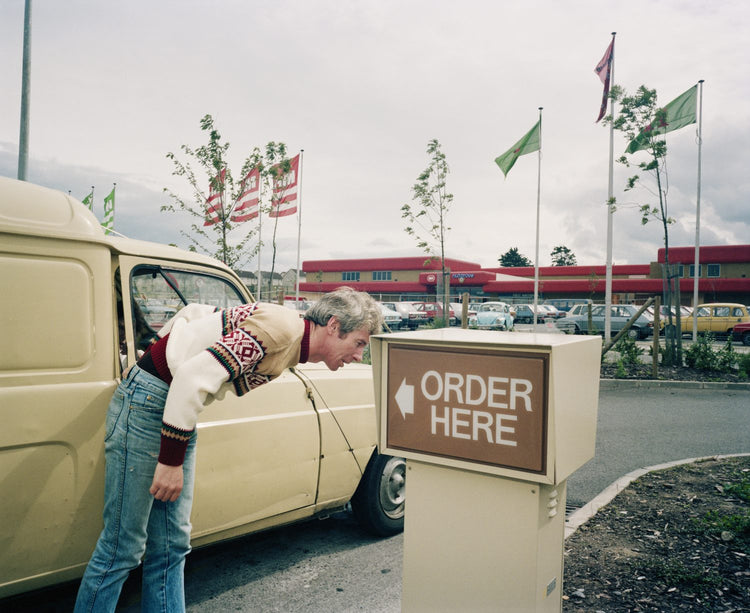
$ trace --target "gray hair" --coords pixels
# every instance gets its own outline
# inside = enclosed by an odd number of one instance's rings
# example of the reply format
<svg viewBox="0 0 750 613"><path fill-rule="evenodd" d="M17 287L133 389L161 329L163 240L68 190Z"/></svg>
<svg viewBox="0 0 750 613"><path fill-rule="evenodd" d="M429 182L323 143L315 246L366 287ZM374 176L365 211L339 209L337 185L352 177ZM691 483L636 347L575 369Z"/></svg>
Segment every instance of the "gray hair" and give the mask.
<svg viewBox="0 0 750 613"><path fill-rule="evenodd" d="M331 292L324 295L311 307L307 311L304 318L320 326L326 326L331 317L335 316L340 325L340 334L343 335L365 327L371 335L381 332L383 319L381 307L368 293L357 291L350 287L342 286Z"/></svg>

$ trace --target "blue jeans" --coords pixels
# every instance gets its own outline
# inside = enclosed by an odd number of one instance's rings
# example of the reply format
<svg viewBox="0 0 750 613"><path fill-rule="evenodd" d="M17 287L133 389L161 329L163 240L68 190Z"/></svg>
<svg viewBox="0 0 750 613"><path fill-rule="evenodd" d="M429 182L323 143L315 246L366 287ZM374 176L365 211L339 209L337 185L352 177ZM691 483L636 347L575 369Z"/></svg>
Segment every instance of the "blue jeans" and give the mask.
<svg viewBox="0 0 750 613"><path fill-rule="evenodd" d="M138 566L143 558L142 612L163 612L184 611L184 561L190 550L190 516L193 494L196 436L190 441L183 468L184 487L176 502L159 502L149 493L159 453L162 416L169 387L164 382L135 366L117 388L110 403L106 419L104 527L83 577L76 601L75 612L114 612L123 585L130 571Z"/></svg>

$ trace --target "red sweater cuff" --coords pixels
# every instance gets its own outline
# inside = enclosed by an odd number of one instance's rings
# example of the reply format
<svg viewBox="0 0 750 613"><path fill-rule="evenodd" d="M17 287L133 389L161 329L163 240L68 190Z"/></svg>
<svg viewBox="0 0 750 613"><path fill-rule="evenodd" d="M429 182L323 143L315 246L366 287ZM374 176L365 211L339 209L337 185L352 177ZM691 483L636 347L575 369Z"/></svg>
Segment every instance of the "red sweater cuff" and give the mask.
<svg viewBox="0 0 750 613"><path fill-rule="evenodd" d="M163 423L161 433L161 441L158 462L170 466L180 466L184 463L184 459L190 439L194 431L182 431Z"/></svg>

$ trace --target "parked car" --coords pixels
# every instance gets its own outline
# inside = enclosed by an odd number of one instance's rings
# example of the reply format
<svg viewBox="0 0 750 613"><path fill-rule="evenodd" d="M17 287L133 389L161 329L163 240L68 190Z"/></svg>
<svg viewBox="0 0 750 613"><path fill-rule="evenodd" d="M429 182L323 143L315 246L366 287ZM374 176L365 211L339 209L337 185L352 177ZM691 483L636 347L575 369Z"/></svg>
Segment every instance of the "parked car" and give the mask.
<svg viewBox="0 0 750 613"><path fill-rule="evenodd" d="M461 325L462 311L463 307L462 303L450 303L451 308L455 314L456 318L455 325ZM467 305L467 324L469 318L476 314L476 310L472 309L471 304Z"/></svg>
<svg viewBox="0 0 750 613"><path fill-rule="evenodd" d="M210 295L210 304L222 309L254 300L237 274L215 259L172 247L105 235L93 212L66 194L0 176L0 241L5 255L0 272L3 287L0 365L0 559L0 598L81 577L101 530L105 470L104 453L107 407L125 365L134 364L142 337L154 334L138 305L157 298L163 304L183 305ZM307 363L288 370L273 381L240 397L230 393L213 401L201 414L192 517L192 546L199 546L341 510L350 502L361 524L378 535L394 534L403 528L405 460L378 454L376 414L371 366L353 363L333 373L320 363Z"/></svg>
<svg viewBox="0 0 750 613"><path fill-rule="evenodd" d="M592 303L591 299L577 298L554 298L545 300L542 304L555 306L560 312L567 313L576 305L583 305Z"/></svg>
<svg viewBox="0 0 750 613"><path fill-rule="evenodd" d="M743 343L743 345L750 346L750 322L743 322L737 324L733 327L732 334L734 340L739 341Z"/></svg>
<svg viewBox="0 0 750 613"><path fill-rule="evenodd" d="M443 305L438 302L423 302L421 304L427 316L429 322L431 322L438 318L443 318ZM456 315L453 309L449 307L448 323L451 325L455 325L457 320Z"/></svg>
<svg viewBox="0 0 750 613"><path fill-rule="evenodd" d="M731 334L734 327L740 323L746 322L750 322L750 314L747 306L737 303L709 303L697 305L697 332L702 333L711 332L715 334L722 335Z"/></svg>
<svg viewBox="0 0 750 613"><path fill-rule="evenodd" d="M622 330L626 324L639 309L633 305L610 305L610 323L613 336ZM556 327L569 334L585 334L589 333L588 322L588 312L576 315L571 315L558 319L555 323ZM653 321L642 315L637 318L628 331L628 336L635 339L647 338L653 331ZM603 334L605 326L606 305L594 305L591 310L591 318L592 324L591 333Z"/></svg>
<svg viewBox="0 0 750 613"><path fill-rule="evenodd" d="M564 316L564 312L557 309L558 308L551 304L538 304L538 308L541 312L543 318L558 319Z"/></svg>
<svg viewBox="0 0 750 613"><path fill-rule="evenodd" d="M514 321L510 311L510 306L504 302L486 302L481 304L477 311L476 315L469 319L469 326L473 328L496 330L508 330L512 329Z"/></svg>
<svg viewBox="0 0 750 613"><path fill-rule="evenodd" d="M588 313L589 306L594 306L590 300L586 302L581 302L571 305L569 309L565 313L565 317L583 314L587 315Z"/></svg>
<svg viewBox="0 0 750 613"><path fill-rule="evenodd" d="M679 310L681 329L683 333L692 330L692 312L690 308L685 306L680 306ZM669 325L669 309L664 305L660 305L659 314L659 324L660 334L664 335ZM649 306L644 313L653 321L655 318L655 310L654 306ZM674 305L671 309L672 315L672 327L676 328L677 309Z"/></svg>
<svg viewBox="0 0 750 613"><path fill-rule="evenodd" d="M528 324L533 323L534 319L534 314L533 305L529 304L513 304L515 310L514 323ZM541 319L538 315L537 320Z"/></svg>
<svg viewBox="0 0 750 613"><path fill-rule="evenodd" d="M401 328L402 318L400 314L396 311L381 303L380 305L383 316L384 322L388 329L393 330L397 330Z"/></svg>
<svg viewBox="0 0 750 613"><path fill-rule="evenodd" d="M424 325L428 323L428 319L424 310L416 307L418 303L404 301L400 302L382 302L385 306L399 313L401 317L401 329L408 328L412 330L417 329L420 325Z"/></svg>

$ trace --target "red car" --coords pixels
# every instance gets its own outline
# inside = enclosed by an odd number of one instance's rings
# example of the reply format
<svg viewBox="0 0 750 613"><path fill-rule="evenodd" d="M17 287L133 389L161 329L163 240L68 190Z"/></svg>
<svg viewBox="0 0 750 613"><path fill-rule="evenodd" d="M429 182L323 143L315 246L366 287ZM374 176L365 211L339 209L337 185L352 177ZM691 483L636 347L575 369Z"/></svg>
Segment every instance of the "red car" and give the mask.
<svg viewBox="0 0 750 613"><path fill-rule="evenodd" d="M742 322L737 324L733 327L732 332L733 340L740 341L746 346L750 346L750 322Z"/></svg>
<svg viewBox="0 0 750 613"><path fill-rule="evenodd" d="M433 322L436 317L442 317L443 307L442 309L442 304L435 302L425 302L420 304L417 308L424 311L429 322ZM453 326L456 322L456 316L454 311L451 307L449 310L449 323Z"/></svg>

